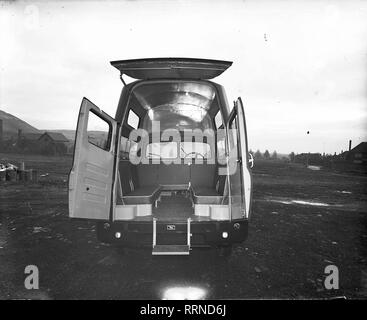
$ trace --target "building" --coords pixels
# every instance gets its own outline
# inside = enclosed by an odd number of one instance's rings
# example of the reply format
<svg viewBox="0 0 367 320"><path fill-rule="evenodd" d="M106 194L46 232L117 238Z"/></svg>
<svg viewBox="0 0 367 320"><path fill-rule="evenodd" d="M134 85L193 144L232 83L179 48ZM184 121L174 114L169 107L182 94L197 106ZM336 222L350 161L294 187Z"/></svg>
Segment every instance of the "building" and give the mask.
<svg viewBox="0 0 367 320"><path fill-rule="evenodd" d="M23 133L22 135L21 133L20 139L25 142L35 142L39 140L39 139L42 135L42 133Z"/></svg>
<svg viewBox="0 0 367 320"><path fill-rule="evenodd" d="M62 143L60 144L68 143L69 141L62 133L54 132L45 132L40 136L38 140L43 143L47 142L54 143Z"/></svg>
<svg viewBox="0 0 367 320"><path fill-rule="evenodd" d="M57 155L66 154L67 152L67 145L69 144L69 140L61 133L53 132L44 132L38 139L38 143L40 152L44 154L50 154Z"/></svg>
<svg viewBox="0 0 367 320"><path fill-rule="evenodd" d="M345 157L345 159L349 162L356 164L361 164L366 165L367 163L367 142L362 142L348 152Z"/></svg>

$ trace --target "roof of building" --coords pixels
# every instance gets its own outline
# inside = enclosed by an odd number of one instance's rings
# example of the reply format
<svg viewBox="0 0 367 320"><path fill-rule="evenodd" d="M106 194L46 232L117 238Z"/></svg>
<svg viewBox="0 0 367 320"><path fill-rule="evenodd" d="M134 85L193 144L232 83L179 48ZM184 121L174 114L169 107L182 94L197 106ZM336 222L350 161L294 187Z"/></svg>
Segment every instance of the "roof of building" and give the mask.
<svg viewBox="0 0 367 320"><path fill-rule="evenodd" d="M48 135L53 141L58 142L69 142L69 141L62 133L54 132L46 132L41 136L46 135Z"/></svg>
<svg viewBox="0 0 367 320"><path fill-rule="evenodd" d="M22 133L21 137L22 136L25 140L31 141L35 141L39 139L42 135L42 133Z"/></svg>
<svg viewBox="0 0 367 320"><path fill-rule="evenodd" d="M367 153L367 142L362 142L359 144L350 151L351 152Z"/></svg>

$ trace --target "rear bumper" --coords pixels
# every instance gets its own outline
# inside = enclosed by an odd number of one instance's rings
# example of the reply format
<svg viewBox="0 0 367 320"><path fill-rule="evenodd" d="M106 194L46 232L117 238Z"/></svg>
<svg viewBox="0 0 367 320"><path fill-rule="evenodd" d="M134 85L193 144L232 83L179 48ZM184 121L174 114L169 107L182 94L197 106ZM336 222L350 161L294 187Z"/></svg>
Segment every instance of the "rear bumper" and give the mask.
<svg viewBox="0 0 367 320"><path fill-rule="evenodd" d="M237 220L222 222L218 221L202 222L191 222L191 247L224 246L242 242L246 240L248 233L248 220ZM97 236L100 241L108 243L113 243L131 247L152 246L153 232L153 226L152 222L121 221L111 223L106 221L97 223ZM165 222L157 221L157 232L156 234L157 244L187 244L187 222ZM167 225L174 226L174 230L168 230ZM227 238L223 238L223 232L227 233ZM120 233L120 237L116 238L116 233Z"/></svg>

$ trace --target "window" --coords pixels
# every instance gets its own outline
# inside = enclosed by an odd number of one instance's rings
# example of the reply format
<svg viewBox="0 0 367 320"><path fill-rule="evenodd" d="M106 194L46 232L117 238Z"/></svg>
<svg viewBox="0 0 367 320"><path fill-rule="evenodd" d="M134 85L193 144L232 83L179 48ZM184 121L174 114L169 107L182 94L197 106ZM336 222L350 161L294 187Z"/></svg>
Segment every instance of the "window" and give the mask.
<svg viewBox="0 0 367 320"><path fill-rule="evenodd" d="M222 120L221 114L220 111L218 111L215 117L215 124L217 129L221 127L223 123Z"/></svg>
<svg viewBox="0 0 367 320"><path fill-rule="evenodd" d="M135 129L137 129L138 128L140 119L138 115L131 109L130 110L128 115L128 119L127 121L128 125Z"/></svg>
<svg viewBox="0 0 367 320"><path fill-rule="evenodd" d="M177 158L177 143L175 142L158 142L156 143L152 143L147 146L146 152L146 156L147 158L158 159L162 158L163 159L173 159Z"/></svg>
<svg viewBox="0 0 367 320"><path fill-rule="evenodd" d="M207 159L211 158L211 149L209 144L200 142L181 142L181 149L180 147L181 152L180 157L183 158L192 158Z"/></svg>
<svg viewBox="0 0 367 320"><path fill-rule="evenodd" d="M234 118L231 122L229 128L229 149L232 150L236 148L237 148L237 131L236 118Z"/></svg>
<svg viewBox="0 0 367 320"><path fill-rule="evenodd" d="M237 118L237 114L231 121L229 125L228 140L229 140L228 149L229 155L228 174L231 175L235 174L237 171L238 162L239 158L238 149L239 145L238 144L238 137ZM237 176L234 181L238 180L239 179L239 175L235 175ZM241 184L240 180L236 183Z"/></svg>
<svg viewBox="0 0 367 320"><path fill-rule="evenodd" d="M124 152L128 152L129 150L129 142L128 138L127 138L123 136L121 136L120 145L120 151Z"/></svg>
<svg viewBox="0 0 367 320"><path fill-rule="evenodd" d="M223 130L217 136L217 158L220 163L225 163L226 150L225 148L226 144L225 139L226 139L226 135L224 129L220 129Z"/></svg>
<svg viewBox="0 0 367 320"><path fill-rule="evenodd" d="M111 127L110 123L96 114L91 110L90 111L88 117L87 134L88 142L100 148L105 150L109 150L110 146L111 134Z"/></svg>
<svg viewBox="0 0 367 320"><path fill-rule="evenodd" d="M146 149L146 157L153 159L177 159L177 142L160 142L149 144ZM190 158L196 158L200 159L202 158L207 159L211 158L211 150L210 145L206 143L196 142L180 142L180 153L179 155L181 159Z"/></svg>

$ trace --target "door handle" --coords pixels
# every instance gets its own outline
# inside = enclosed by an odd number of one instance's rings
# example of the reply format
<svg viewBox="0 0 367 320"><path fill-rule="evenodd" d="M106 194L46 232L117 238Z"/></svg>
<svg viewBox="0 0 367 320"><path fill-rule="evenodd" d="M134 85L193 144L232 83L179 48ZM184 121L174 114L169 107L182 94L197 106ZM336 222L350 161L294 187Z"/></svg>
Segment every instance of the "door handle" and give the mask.
<svg viewBox="0 0 367 320"><path fill-rule="evenodd" d="M253 168L254 164L254 160L253 156L249 151L248 156L249 154L249 160L248 161L250 165L250 168Z"/></svg>

